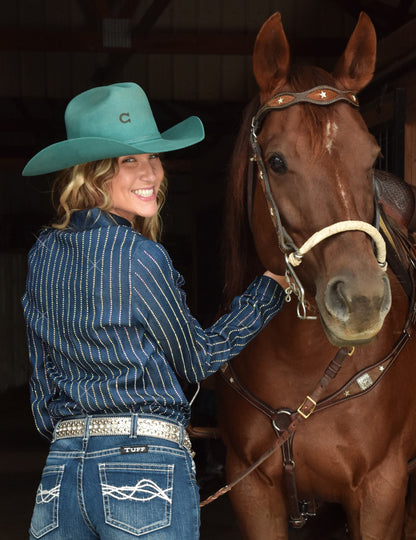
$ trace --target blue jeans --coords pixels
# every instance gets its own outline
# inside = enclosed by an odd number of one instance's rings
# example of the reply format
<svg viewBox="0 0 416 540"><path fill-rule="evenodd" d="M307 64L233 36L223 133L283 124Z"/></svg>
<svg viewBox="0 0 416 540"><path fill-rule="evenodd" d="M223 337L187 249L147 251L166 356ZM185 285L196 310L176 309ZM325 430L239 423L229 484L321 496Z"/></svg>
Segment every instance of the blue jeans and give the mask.
<svg viewBox="0 0 416 540"><path fill-rule="evenodd" d="M30 539L61 540L130 540L134 538L142 540L194 540L199 538L200 515L199 506L199 493L195 477L195 467L192 457L183 446L166 440L152 437L137 437L133 435L88 436L59 439L52 442L36 497L36 501L30 528Z"/></svg>

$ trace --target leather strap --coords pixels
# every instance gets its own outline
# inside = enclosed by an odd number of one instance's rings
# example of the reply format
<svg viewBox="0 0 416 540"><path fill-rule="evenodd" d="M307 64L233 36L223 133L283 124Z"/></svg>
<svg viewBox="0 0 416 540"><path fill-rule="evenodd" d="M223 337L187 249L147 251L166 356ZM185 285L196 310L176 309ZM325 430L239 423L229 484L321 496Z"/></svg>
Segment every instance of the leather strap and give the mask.
<svg viewBox="0 0 416 540"><path fill-rule="evenodd" d="M297 413L306 420L314 411L323 392L329 383L337 374L341 368L346 356L352 355L354 349L340 348L334 358L327 367L318 384L310 395L306 396L303 402L298 408ZM231 364L228 362L221 367L220 372L225 381L238 393L247 401L261 412L267 416L276 424L280 409L274 409L249 391L241 382ZM288 427L278 431L284 432Z"/></svg>
<svg viewBox="0 0 416 540"><path fill-rule="evenodd" d="M312 413L317 401L329 382L337 373L341 367L343 362L346 357L352 354L353 349L341 348L338 351L334 359L332 360L318 384L310 395L306 397L304 401L294 413L290 417L290 424L279 434L277 439L274 443L267 451L242 474L232 482L226 485L200 503L201 507L205 506L231 490L237 484L257 468L288 440L296 430L297 426ZM231 376L231 379L225 379L233 388L246 389L240 382L236 387ZM254 402L263 403L255 397ZM270 408L265 404L266 410Z"/></svg>
<svg viewBox="0 0 416 540"><path fill-rule="evenodd" d="M272 110L281 110L296 104L302 103L306 103L323 106L332 104L339 101L344 101L357 108L359 107L358 99L354 93L348 90L344 91L330 86L318 86L303 92L282 92L275 95L259 109L257 113L253 119L252 124L256 132L260 126L265 115Z"/></svg>

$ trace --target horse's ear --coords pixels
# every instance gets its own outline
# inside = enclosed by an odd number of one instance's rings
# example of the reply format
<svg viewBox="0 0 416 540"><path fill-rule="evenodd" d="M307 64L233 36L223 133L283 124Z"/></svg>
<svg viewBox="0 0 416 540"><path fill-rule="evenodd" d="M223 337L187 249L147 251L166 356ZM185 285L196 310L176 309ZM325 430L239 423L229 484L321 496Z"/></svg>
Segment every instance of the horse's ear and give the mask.
<svg viewBox="0 0 416 540"><path fill-rule="evenodd" d="M255 43L253 57L253 67L254 75L259 86L262 97L269 94L280 84L285 81L289 70L290 62L290 52L288 42L284 32L280 13L276 12L263 24L257 36Z"/></svg>
<svg viewBox="0 0 416 540"><path fill-rule="evenodd" d="M337 82L343 87L354 92L358 92L366 86L372 78L374 73L376 59L377 39L374 27L369 17L363 12L361 12L359 19L343 54L336 64L333 75Z"/></svg>

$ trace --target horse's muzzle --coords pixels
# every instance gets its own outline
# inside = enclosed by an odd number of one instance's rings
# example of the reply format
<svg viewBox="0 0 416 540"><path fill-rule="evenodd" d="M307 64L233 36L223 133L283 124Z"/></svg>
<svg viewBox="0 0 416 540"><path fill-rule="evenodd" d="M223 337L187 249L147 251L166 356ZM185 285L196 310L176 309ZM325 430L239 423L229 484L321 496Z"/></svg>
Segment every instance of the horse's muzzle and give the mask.
<svg viewBox="0 0 416 540"><path fill-rule="evenodd" d="M319 306L323 325L330 341L337 346L358 345L370 342L378 333L391 306L391 292L388 278L384 272L368 280L360 279L350 279L347 275L334 277L328 283L323 296L323 305Z"/></svg>

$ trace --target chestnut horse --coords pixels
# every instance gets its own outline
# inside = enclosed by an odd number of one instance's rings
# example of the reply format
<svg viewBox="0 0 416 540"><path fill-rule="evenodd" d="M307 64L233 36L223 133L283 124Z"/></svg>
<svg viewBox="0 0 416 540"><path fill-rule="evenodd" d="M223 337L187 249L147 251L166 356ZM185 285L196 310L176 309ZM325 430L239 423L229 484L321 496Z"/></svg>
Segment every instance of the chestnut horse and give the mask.
<svg viewBox="0 0 416 540"><path fill-rule="evenodd" d="M287 296L293 298L235 360L218 377L219 421L227 452L226 468L228 481L234 481L273 446L290 423L292 431L284 466L280 449L269 456L229 492L244 537L253 540L287 540L289 518L299 527L312 509L302 501L336 503L344 508L351 539L392 540L416 538L412 497L408 495L409 509L405 504L409 476L408 462L416 456L416 340L408 339L413 329L413 316L407 317L411 301L389 264L386 272L384 243L379 231L379 206L375 197L374 164L380 150L358 111L357 93L371 81L375 65L376 35L370 19L363 12L332 75L320 68L291 66L289 48L278 12L266 21L256 39L253 60L254 72L259 88L258 102L251 104L236 145L231 168L227 226L227 292L230 299L258 273L267 268L288 278ZM336 359L338 375L321 387L322 398L333 397L316 405L312 394L330 362L342 351L343 364ZM254 397L246 398L244 388Z"/></svg>

